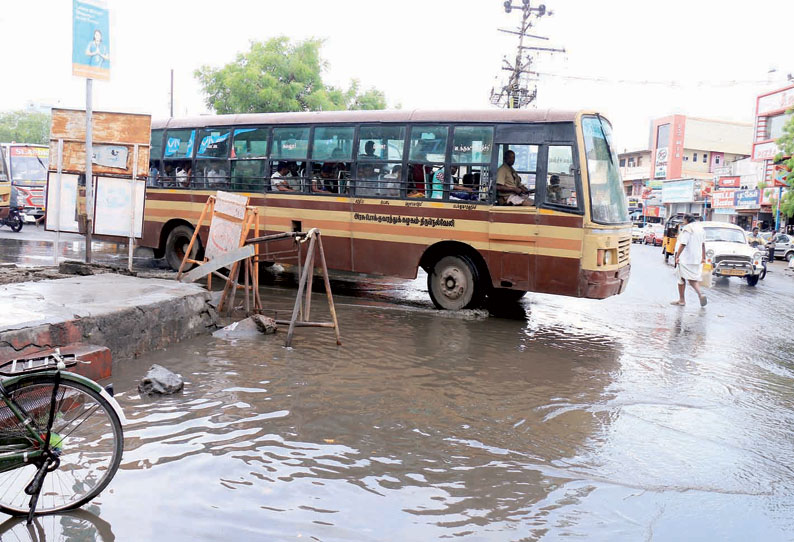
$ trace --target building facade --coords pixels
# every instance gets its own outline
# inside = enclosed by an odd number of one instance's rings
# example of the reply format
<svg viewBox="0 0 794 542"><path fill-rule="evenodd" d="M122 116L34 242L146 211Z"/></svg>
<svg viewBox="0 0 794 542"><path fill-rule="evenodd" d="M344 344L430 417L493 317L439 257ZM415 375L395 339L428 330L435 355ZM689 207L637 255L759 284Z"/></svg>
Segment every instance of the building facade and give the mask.
<svg viewBox="0 0 794 542"><path fill-rule="evenodd" d="M672 115L652 121L651 141L652 159L652 178L665 180L670 179L700 179L713 180L715 171L737 160L750 156L753 137L753 124L688 117L684 115Z"/></svg>

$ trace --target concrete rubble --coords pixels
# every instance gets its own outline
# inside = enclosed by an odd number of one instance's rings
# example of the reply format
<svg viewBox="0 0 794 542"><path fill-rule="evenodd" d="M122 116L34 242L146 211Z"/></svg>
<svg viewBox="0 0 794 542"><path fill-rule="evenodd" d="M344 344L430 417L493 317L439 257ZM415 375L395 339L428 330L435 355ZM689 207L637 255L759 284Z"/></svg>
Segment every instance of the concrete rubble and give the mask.
<svg viewBox="0 0 794 542"><path fill-rule="evenodd" d="M155 395L172 394L181 391L184 386L184 380L181 375L175 373L158 364L153 364L138 386L139 393L149 395Z"/></svg>

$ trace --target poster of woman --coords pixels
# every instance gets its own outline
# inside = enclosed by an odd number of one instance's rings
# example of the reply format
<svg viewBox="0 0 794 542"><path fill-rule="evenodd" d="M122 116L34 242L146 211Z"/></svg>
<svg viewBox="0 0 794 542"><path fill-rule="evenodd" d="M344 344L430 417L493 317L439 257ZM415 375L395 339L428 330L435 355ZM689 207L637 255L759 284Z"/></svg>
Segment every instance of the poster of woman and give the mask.
<svg viewBox="0 0 794 542"><path fill-rule="evenodd" d="M95 79L109 79L110 69L110 51L109 14L105 0L73 0L73 75Z"/></svg>

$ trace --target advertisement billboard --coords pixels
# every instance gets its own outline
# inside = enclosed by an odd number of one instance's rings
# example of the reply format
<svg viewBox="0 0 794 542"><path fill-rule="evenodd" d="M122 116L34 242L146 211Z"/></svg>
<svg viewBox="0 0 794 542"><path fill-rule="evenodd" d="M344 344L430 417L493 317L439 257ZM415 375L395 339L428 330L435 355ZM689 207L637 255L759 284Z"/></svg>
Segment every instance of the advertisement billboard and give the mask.
<svg viewBox="0 0 794 542"><path fill-rule="evenodd" d="M109 15L106 2L102 0L73 0L73 34L72 67L73 75L93 79L109 80L110 76L110 48Z"/></svg>
<svg viewBox="0 0 794 542"><path fill-rule="evenodd" d="M693 202L694 200L695 181L692 178L687 180L668 181L663 183L662 188L662 202L666 204L669 203L682 203Z"/></svg>

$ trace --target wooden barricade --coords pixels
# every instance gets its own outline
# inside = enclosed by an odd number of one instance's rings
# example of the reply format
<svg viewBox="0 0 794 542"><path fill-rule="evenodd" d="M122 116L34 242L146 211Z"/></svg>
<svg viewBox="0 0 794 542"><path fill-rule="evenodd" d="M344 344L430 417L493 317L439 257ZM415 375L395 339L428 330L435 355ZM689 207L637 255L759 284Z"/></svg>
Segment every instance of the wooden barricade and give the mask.
<svg viewBox="0 0 794 542"><path fill-rule="evenodd" d="M230 294L234 293L238 287L237 277L241 260L246 260L256 254L256 247L250 248L244 245L249 232L253 228L255 238L259 233L259 212L257 207L249 206L247 196L219 191L214 195L209 197L201 214L177 274L177 280L192 282L207 275L207 288L211 290L211 281L212 275L220 276L226 283L217 310L221 312ZM195 260L190 257L201 227L209 216L209 232L203 260ZM249 280L248 267L246 267L246 282L247 296L250 290L258 291L258 268L254 268ZM183 269L188 262L200 266L183 275ZM219 268L231 266L229 276L221 275Z"/></svg>
<svg viewBox="0 0 794 542"><path fill-rule="evenodd" d="M334 329L337 345L341 345L341 338L321 237L320 230L314 228L307 232L289 232L248 239L245 245L259 245L291 238L299 242L297 253L298 271L300 276L298 289L290 321L276 319L276 323L282 325L289 325L285 346L291 346L296 327L317 327ZM314 270L318 265L321 269L331 317L331 322L311 321L311 298ZM246 314L259 313L265 311L258 290L254 290L251 301L248 295L249 290L245 288L246 293L245 304ZM257 250L255 255L246 259L245 266L245 281L247 286L249 276L254 276L261 252ZM305 243L309 242L305 263L301 268L300 262L301 258L300 244Z"/></svg>

